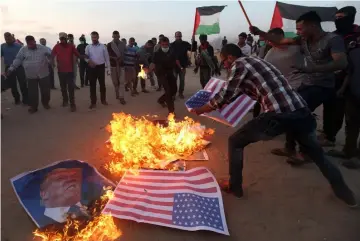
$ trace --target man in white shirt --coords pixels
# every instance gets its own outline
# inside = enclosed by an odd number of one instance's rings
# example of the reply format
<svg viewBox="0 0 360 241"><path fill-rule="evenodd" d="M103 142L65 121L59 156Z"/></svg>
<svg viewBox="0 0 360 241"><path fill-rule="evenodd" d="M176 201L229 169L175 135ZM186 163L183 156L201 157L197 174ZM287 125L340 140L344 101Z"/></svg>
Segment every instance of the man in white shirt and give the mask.
<svg viewBox="0 0 360 241"><path fill-rule="evenodd" d="M96 92L96 85L98 79L100 88L100 97L102 105L108 105L106 98L105 75L105 67L109 67L108 68L110 72L110 60L108 52L106 46L103 44L99 43L99 34L95 31L91 33L92 44L86 45L85 54L88 59L88 64L89 68L88 68L90 84L90 92L91 104L89 108L92 109L96 108L97 97Z"/></svg>
<svg viewBox="0 0 360 241"><path fill-rule="evenodd" d="M241 50L244 55L250 56L251 54L251 46L247 44L246 39L247 41L247 34L244 32L243 32L238 35L238 44L237 44L238 46Z"/></svg>

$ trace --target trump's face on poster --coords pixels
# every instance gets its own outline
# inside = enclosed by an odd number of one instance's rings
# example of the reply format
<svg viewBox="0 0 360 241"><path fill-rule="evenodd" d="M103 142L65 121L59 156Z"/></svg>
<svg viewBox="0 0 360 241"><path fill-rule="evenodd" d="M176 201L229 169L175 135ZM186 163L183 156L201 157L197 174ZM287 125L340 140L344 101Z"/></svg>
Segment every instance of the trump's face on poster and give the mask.
<svg viewBox="0 0 360 241"><path fill-rule="evenodd" d="M40 195L42 200L42 204L47 208L68 207L80 202L81 198L82 176L82 168L58 168L48 173L45 177L43 181L40 186Z"/></svg>

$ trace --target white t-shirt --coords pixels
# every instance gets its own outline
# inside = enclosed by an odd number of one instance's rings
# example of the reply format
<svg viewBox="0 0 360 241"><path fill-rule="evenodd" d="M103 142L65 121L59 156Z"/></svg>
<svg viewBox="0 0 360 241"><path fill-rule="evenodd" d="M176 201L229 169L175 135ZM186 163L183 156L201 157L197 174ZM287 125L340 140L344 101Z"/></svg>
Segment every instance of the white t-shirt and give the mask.
<svg viewBox="0 0 360 241"><path fill-rule="evenodd" d="M250 46L247 44L246 44L242 47L241 47L238 45L240 48L243 54L249 56L251 55L251 46Z"/></svg>

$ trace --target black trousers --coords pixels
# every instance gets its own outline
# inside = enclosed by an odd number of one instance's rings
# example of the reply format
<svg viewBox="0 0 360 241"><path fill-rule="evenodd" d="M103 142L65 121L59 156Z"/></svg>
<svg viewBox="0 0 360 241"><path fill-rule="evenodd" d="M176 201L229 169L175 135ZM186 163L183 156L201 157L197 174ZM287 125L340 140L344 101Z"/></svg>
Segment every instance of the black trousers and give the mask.
<svg viewBox="0 0 360 241"><path fill-rule="evenodd" d="M253 110L253 118L255 118L259 116L261 111L261 104L258 102L256 102Z"/></svg>
<svg viewBox="0 0 360 241"><path fill-rule="evenodd" d="M59 79L62 95L63 99L63 103L68 103L70 100L70 104L72 105L75 105L75 100L74 93L75 85L73 77L73 72L58 72Z"/></svg>
<svg viewBox="0 0 360 241"><path fill-rule="evenodd" d="M20 100L20 94L18 90L18 83L20 88L22 99L23 104L28 104L28 88L24 69L21 65L6 78L8 78L8 82L10 86L12 95L13 95L15 102L19 102ZM6 72L8 68L7 66L6 70Z"/></svg>
<svg viewBox="0 0 360 241"><path fill-rule="evenodd" d="M173 71L169 71L168 73L162 73L157 76L163 87L165 92L158 100L159 103L166 103L168 108L169 113L174 113L175 108L174 105L174 100L173 96L176 95L177 91L177 87L176 78L174 75Z"/></svg>
<svg viewBox="0 0 360 241"><path fill-rule="evenodd" d="M346 156L350 158L356 156L360 158L360 141L358 141L360 129L360 100L356 100L350 97L349 96L346 100L345 105L345 132L346 136L345 143L343 150Z"/></svg>
<svg viewBox="0 0 360 241"><path fill-rule="evenodd" d="M91 104L96 104L97 100L96 88L97 82L98 80L100 87L100 98L102 102L106 101L106 96L105 77L105 64L100 64L102 65L97 65L93 68L89 66L88 70L90 85L90 94Z"/></svg>
<svg viewBox="0 0 360 241"><path fill-rule="evenodd" d="M339 132L342 127L344 119L345 113L345 106L346 102L345 98L341 98L336 96L335 92L330 99L323 104L323 129L326 139L330 141L335 142L337 133Z"/></svg>
<svg viewBox="0 0 360 241"><path fill-rule="evenodd" d="M55 88L55 83L54 70L51 64L48 65L49 70L49 74L50 86L51 88Z"/></svg>
<svg viewBox="0 0 360 241"><path fill-rule="evenodd" d="M29 101L29 105L33 110L38 109L39 101L39 88L40 90L41 102L43 106L45 106L49 105L50 97L50 92L51 88L50 85L49 76L47 76L43 78L31 79L27 79L28 85Z"/></svg>
<svg viewBox="0 0 360 241"><path fill-rule="evenodd" d="M87 71L88 73L88 63L82 60L80 60L79 71L81 83L81 86L88 85L89 85L89 77Z"/></svg>

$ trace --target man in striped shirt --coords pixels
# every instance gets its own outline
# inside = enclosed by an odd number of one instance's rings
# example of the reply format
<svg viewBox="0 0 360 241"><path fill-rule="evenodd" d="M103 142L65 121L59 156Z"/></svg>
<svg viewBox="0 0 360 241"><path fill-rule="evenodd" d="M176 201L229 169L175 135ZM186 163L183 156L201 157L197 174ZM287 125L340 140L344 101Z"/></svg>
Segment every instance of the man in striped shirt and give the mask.
<svg viewBox="0 0 360 241"><path fill-rule="evenodd" d="M230 178L228 182L221 183L222 189L232 193L239 198L243 196L242 182L243 182L242 172L243 168L243 152L245 147L250 144L262 140L269 140L285 132L291 132L307 154L311 157L329 182L336 196L350 206L356 206L357 204L355 197L344 181L339 169L326 158L315 134L316 126L316 120L308 108L306 103L298 93L293 90L281 72L268 62L258 58L243 55L240 48L233 44L228 44L221 50L221 59L229 66L231 66L231 72L228 79L228 85L218 93L215 96L208 104L194 110L195 113L200 114L219 109L235 100L241 94L246 94L261 104L264 110L262 114L250 121L228 138L228 152L230 166L229 170Z"/></svg>
<svg viewBox="0 0 360 241"><path fill-rule="evenodd" d="M126 47L124 60L125 72L126 88L131 90L131 95L134 96L138 95L140 93L134 88L138 85L136 83L137 79L135 66L137 59L137 50L134 45L135 41L135 40L132 36L129 40L129 44Z"/></svg>

